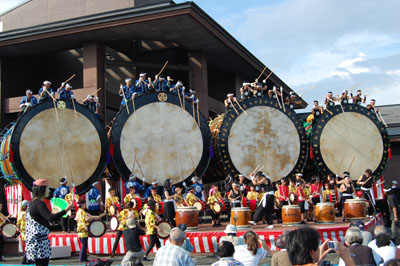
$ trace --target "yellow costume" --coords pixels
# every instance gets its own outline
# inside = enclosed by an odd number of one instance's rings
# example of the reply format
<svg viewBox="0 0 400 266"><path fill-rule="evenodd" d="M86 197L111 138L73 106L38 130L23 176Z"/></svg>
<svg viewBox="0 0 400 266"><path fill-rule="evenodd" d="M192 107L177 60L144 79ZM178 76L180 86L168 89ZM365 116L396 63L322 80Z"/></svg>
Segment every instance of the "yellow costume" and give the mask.
<svg viewBox="0 0 400 266"><path fill-rule="evenodd" d="M25 241L26 237L25 226L26 228L26 220L25 215L26 217L26 211L21 211L18 216L17 221L17 227L19 228L22 240Z"/></svg>
<svg viewBox="0 0 400 266"><path fill-rule="evenodd" d="M110 209L109 211L110 206L114 205L118 205L119 204L119 200L118 196L113 196L108 198L107 197L105 204L106 209L108 213L109 216L110 214Z"/></svg>
<svg viewBox="0 0 400 266"><path fill-rule="evenodd" d="M155 229L156 221L157 221L155 213L151 210L149 210L146 212L145 219L146 233L147 235L151 235L155 233Z"/></svg>
<svg viewBox="0 0 400 266"><path fill-rule="evenodd" d="M88 215L84 210L80 209L79 209L76 216L77 226L78 237L81 238L87 238L88 236L88 229L89 223L87 222L88 216Z"/></svg>
<svg viewBox="0 0 400 266"><path fill-rule="evenodd" d="M193 206L194 202L198 200L196 196L194 194L190 193L188 193L186 197L186 201L189 206Z"/></svg>
<svg viewBox="0 0 400 266"><path fill-rule="evenodd" d="M248 193L246 197L248 200L257 200L261 197L259 197L259 193L255 191L252 191L248 192Z"/></svg>
<svg viewBox="0 0 400 266"><path fill-rule="evenodd" d="M295 186L289 186L289 194L292 193L297 194L297 190Z"/></svg>
<svg viewBox="0 0 400 266"><path fill-rule="evenodd" d="M135 194L132 194L131 193L127 194L124 198L124 204L126 207L128 203L133 199L135 199L139 197Z"/></svg>
<svg viewBox="0 0 400 266"><path fill-rule="evenodd" d="M161 198L162 197L157 194L154 195L151 195L152 199L153 198L156 203L158 203L162 201Z"/></svg>
<svg viewBox="0 0 400 266"><path fill-rule="evenodd" d="M333 190L324 190L322 194L323 202L330 202L329 199L330 198L329 195L332 195L332 199L333 201L331 202L335 203L335 196L336 198L335 191Z"/></svg>
<svg viewBox="0 0 400 266"><path fill-rule="evenodd" d="M133 217L137 219L139 218L139 216L136 210L123 209L119 214L118 219L120 222L118 229L118 230L123 231L128 228L126 224L126 222L129 217Z"/></svg>
<svg viewBox="0 0 400 266"><path fill-rule="evenodd" d="M72 192L68 193L65 197L65 201L70 202L73 200L73 193ZM77 203L79 199L79 195L75 193L75 200Z"/></svg>
<svg viewBox="0 0 400 266"><path fill-rule="evenodd" d="M264 192L260 192L259 195L258 199L260 202L263 197L265 193Z"/></svg>
<svg viewBox="0 0 400 266"><path fill-rule="evenodd" d="M185 205L184 197L181 195L175 194L174 197L175 200L177 205L179 206L184 205Z"/></svg>

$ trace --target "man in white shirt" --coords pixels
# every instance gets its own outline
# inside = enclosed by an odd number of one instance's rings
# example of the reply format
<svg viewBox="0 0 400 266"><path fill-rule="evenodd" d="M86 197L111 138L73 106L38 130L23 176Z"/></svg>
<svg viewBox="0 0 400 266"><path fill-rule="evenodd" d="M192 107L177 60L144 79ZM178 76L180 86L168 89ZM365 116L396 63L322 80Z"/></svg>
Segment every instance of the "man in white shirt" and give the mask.
<svg viewBox="0 0 400 266"><path fill-rule="evenodd" d="M185 234L182 230L176 227L171 230L170 235L170 244L162 247L157 251L156 255L153 266L193 266L195 265L189 253L181 247L186 238Z"/></svg>

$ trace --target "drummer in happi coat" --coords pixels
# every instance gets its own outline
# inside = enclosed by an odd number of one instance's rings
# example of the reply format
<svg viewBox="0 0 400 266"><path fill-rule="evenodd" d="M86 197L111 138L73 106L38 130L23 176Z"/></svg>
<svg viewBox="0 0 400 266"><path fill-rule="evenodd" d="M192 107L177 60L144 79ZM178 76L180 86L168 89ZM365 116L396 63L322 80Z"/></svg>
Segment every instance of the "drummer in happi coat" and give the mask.
<svg viewBox="0 0 400 266"><path fill-rule="evenodd" d="M25 111L31 108L38 103L36 97L32 95L32 91L28 89L27 91L26 89L26 96L23 97L20 102L20 108L24 111Z"/></svg>
<svg viewBox="0 0 400 266"><path fill-rule="evenodd" d="M72 87L70 84L66 83L63 82L60 87L60 88L57 89L57 93L59 94L59 99L62 100L74 100L74 93L71 91Z"/></svg>
<svg viewBox="0 0 400 266"><path fill-rule="evenodd" d="M194 186L190 186L188 189L188 192L186 196L186 201L188 205L189 206L193 206L194 202L198 200L199 199L195 196L194 192L195 190Z"/></svg>
<svg viewBox="0 0 400 266"><path fill-rule="evenodd" d="M67 186L67 177L64 177L60 179L60 187L56 188L54 192L53 193L53 198L58 198L65 199L65 197L68 193L71 187ZM60 224L64 233L68 231L68 218L62 217L60 219Z"/></svg>
<svg viewBox="0 0 400 266"><path fill-rule="evenodd" d="M148 209L145 215L145 219L146 233L149 237L150 242L149 245L146 250L145 256L143 260L148 260L147 257L155 245L159 250L161 244L156 231L157 227L157 216L155 212L155 207L156 203L154 200L150 200L147 204L148 205Z"/></svg>
<svg viewBox="0 0 400 266"><path fill-rule="evenodd" d="M207 205L209 205L211 210L212 210L211 214L212 220L212 226L215 227L220 226L220 213L215 211L213 207L214 203L218 202L220 200L221 196L220 192L218 190L218 185L216 185L214 184L210 190L209 192L209 196L207 200Z"/></svg>
<svg viewBox="0 0 400 266"><path fill-rule="evenodd" d="M83 105L87 108L92 111L96 114L98 113L98 108L99 110L100 104L98 102L98 97L97 97L94 95L88 95L86 99L83 101Z"/></svg>
<svg viewBox="0 0 400 266"><path fill-rule="evenodd" d="M123 97L121 101L121 108L125 106L127 102L131 99L132 95L133 91L134 93L135 88L132 83L132 79L130 78L126 78L125 81L125 85L120 85L119 95Z"/></svg>
<svg viewBox="0 0 400 266"><path fill-rule="evenodd" d="M136 80L135 85L136 92L141 94L144 93L148 92L152 87L151 87L150 83L147 79L147 73L140 73L139 78L140 79Z"/></svg>
<svg viewBox="0 0 400 266"><path fill-rule="evenodd" d="M41 103L48 100L52 100L52 97L55 95L53 91L50 87L52 83L50 81L46 80L47 81L44 81L42 86L39 90L39 103Z"/></svg>
<svg viewBox="0 0 400 266"><path fill-rule="evenodd" d="M106 198L105 207L109 216L113 215L112 214L110 211L110 208L111 206L118 207L120 208L119 197L115 195L116 192L114 188L110 188L109 191L109 197Z"/></svg>
<svg viewBox="0 0 400 266"><path fill-rule="evenodd" d="M130 203L128 202L132 202L132 201L137 199L138 198L140 197L136 194L136 190L134 186L130 186L132 187L129 187L129 192L124 198L123 203L124 201L124 205L125 207ZM136 205L136 202L135 203Z"/></svg>
<svg viewBox="0 0 400 266"><path fill-rule="evenodd" d="M143 193L146 189L144 181L145 181L145 178L143 176L142 181L143 181L141 185L138 181L138 176L132 173L131 174L129 177L129 181L125 183L126 194L127 193L129 193L129 189L132 185L135 189L136 193L142 195Z"/></svg>
<svg viewBox="0 0 400 266"><path fill-rule="evenodd" d="M119 243L120 238L123 233L124 230L128 229L126 222L130 217L138 219L139 217L138 213L134 208L134 204L131 200L126 205L125 204L126 208L120 211L118 215L119 225L115 241L112 250L112 256L114 256Z"/></svg>

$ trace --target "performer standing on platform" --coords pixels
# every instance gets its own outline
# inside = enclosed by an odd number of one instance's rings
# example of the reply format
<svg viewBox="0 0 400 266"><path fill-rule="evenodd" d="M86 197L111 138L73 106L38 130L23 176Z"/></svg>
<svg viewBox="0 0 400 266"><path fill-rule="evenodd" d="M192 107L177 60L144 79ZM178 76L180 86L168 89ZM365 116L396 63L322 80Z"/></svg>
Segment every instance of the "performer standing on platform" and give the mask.
<svg viewBox="0 0 400 266"><path fill-rule="evenodd" d="M47 81L44 81L42 86L39 90L39 103L41 103L48 100L52 100L52 99L49 95L49 94L54 97L54 95L55 95L53 91L50 87L52 83L51 82L46 80Z"/></svg>
<svg viewBox="0 0 400 266"><path fill-rule="evenodd" d="M174 198L175 198L173 185L170 179L167 179L164 183L164 215L165 221L169 222L173 227L176 227L175 218L175 208L176 206Z"/></svg>
<svg viewBox="0 0 400 266"><path fill-rule="evenodd" d="M172 86L171 82L169 80L165 80L165 79L163 75L157 76L156 74L155 79L153 82L154 87L156 92L169 92L169 90Z"/></svg>
<svg viewBox="0 0 400 266"><path fill-rule="evenodd" d="M147 257L155 245L159 250L161 244L156 231L158 227L157 228L156 222L157 224L157 217L155 212L155 204L156 204L154 200L150 200L147 204L148 204L148 209L145 215L145 219L146 233L149 237L149 242L150 240L149 246L147 247L145 255L143 261L148 261Z"/></svg>
<svg viewBox="0 0 400 266"><path fill-rule="evenodd" d="M255 188L254 184L250 184L250 190L247 194L246 198L250 201L250 200L254 200L258 201L260 198L260 196L258 192L254 190L256 189Z"/></svg>
<svg viewBox="0 0 400 266"><path fill-rule="evenodd" d="M348 90L344 90L342 93L342 95L338 97L340 102L343 104L348 104L349 102L349 98L350 98L348 94Z"/></svg>
<svg viewBox="0 0 400 266"><path fill-rule="evenodd" d="M150 82L147 79L147 73L140 73L138 81L137 79L135 84L136 88L136 92L139 93L145 93L152 89Z"/></svg>
<svg viewBox="0 0 400 266"><path fill-rule="evenodd" d="M265 192L263 196L258 204L256 211L253 217L253 221L250 221L251 224L256 225L258 221L262 220L264 216L268 224L267 228L269 229L273 228L273 223L272 216L274 205L274 187L270 178L263 172L259 171L255 175L251 177L254 185L259 185L263 188Z"/></svg>
<svg viewBox="0 0 400 266"><path fill-rule="evenodd" d="M175 189L175 193L174 198L176 202L177 207L187 206L187 204L183 196L182 197L182 193L183 189L180 187L176 187Z"/></svg>
<svg viewBox="0 0 400 266"><path fill-rule="evenodd" d="M238 102L236 98L233 93L229 93L228 95L227 93L227 99L224 100L225 112L226 115L227 113L230 109L232 109L237 108L233 106L238 104Z"/></svg>
<svg viewBox="0 0 400 266"><path fill-rule="evenodd" d="M244 100L250 98L253 94L253 89L251 87L249 82L245 81L244 83L243 81L242 87L240 89L241 96L241 100Z"/></svg>
<svg viewBox="0 0 400 266"><path fill-rule="evenodd" d="M319 203L321 202L321 190L322 186L320 182L319 177L315 176L313 176L311 180L311 186L310 184L311 193L310 198L311 196L311 202L314 207ZM311 220L314 221L315 221L315 212L313 211L311 211Z"/></svg>
<svg viewBox="0 0 400 266"><path fill-rule="evenodd" d="M33 106L37 104L37 100L35 96L32 95L32 91L28 89L27 91L26 89L26 96L24 96L20 102L20 109L21 107L23 111L28 110L33 107Z"/></svg>
<svg viewBox="0 0 400 266"><path fill-rule="evenodd" d="M119 96L122 96L121 104L120 108L122 109L131 98L132 94L133 93L135 89L133 85L132 84L132 79L130 78L126 78L125 81L125 85L120 84Z"/></svg>
<svg viewBox="0 0 400 266"><path fill-rule="evenodd" d="M360 176L361 177L357 180L357 184L361 185L361 189L363 193L364 198L370 202L370 206L368 209L369 216L370 215L376 211L375 206L375 199L372 186L374 182L371 169L366 169L364 175Z"/></svg>
<svg viewBox="0 0 400 266"><path fill-rule="evenodd" d="M211 210L212 224L213 227L217 227L220 226L220 213L217 213L214 209L213 205L220 200L221 196L221 195L218 190L218 185L213 185L209 192L209 196L207 200L207 205L209 205Z"/></svg>
<svg viewBox="0 0 400 266"><path fill-rule="evenodd" d="M120 238L123 233L123 231L127 229L126 223L127 219L131 218L139 218L139 216L137 212L134 208L134 204L131 200L126 204L126 208L120 211L118 215L119 224L115 241L112 250L112 257L116 256L115 255L115 252L118 246Z"/></svg>
<svg viewBox="0 0 400 266"><path fill-rule="evenodd" d="M334 204L338 203L336 201L336 194L334 189L331 189L330 184L328 183L326 183L324 184L325 188L322 195L323 201L324 202L329 202Z"/></svg>
<svg viewBox="0 0 400 266"><path fill-rule="evenodd" d="M152 183L152 185L147 188L144 193L144 198L149 198L151 195L151 191L152 189L156 189L157 194L160 196L164 195L163 194L163 188L159 186L158 187L159 182L158 180L154 180Z"/></svg>
<svg viewBox="0 0 400 266"><path fill-rule="evenodd" d="M30 201L24 200L21 205L21 210L19 214L18 213L17 223L18 224L16 224L20 233L20 236L21 246L24 254L23 257L21 264L29 264L27 259L26 256L25 248L26 232L26 211Z"/></svg>
<svg viewBox="0 0 400 266"><path fill-rule="evenodd" d="M241 174L239 174L239 181L238 183L240 192L241 192L243 197L246 197L247 193L247 192L249 189L245 175Z"/></svg>
<svg viewBox="0 0 400 266"><path fill-rule="evenodd" d="M196 176L193 176L191 180L193 184L195 191L194 193L197 198L203 201L205 201L204 193L204 188L203 184L200 183L200 178Z"/></svg>
<svg viewBox="0 0 400 266"><path fill-rule="evenodd" d="M60 187L56 188L54 192L53 193L53 198L58 198L65 199L65 196L69 193L70 187L66 185L67 183L67 177L64 177L60 179ZM60 219L60 224L63 232L67 232L68 230L67 224L68 222L68 218L62 217Z"/></svg>
<svg viewBox="0 0 400 266"><path fill-rule="evenodd" d="M144 181L145 179L144 177L143 180L142 184L139 183L136 175L132 173L129 177L129 181L125 183L126 194L127 193L129 193L129 189L131 186L135 187L135 192L139 194L140 194L141 196L146 189Z"/></svg>
<svg viewBox="0 0 400 266"><path fill-rule="evenodd" d="M279 185L278 189L279 203L280 201L279 208L279 209L277 213L278 219L278 223L282 223L282 207L289 204L289 190L288 181L286 177L285 177L281 179L281 185Z"/></svg>
<svg viewBox="0 0 400 266"><path fill-rule="evenodd" d="M304 215L306 211L305 207L305 203L307 200L304 190L305 184L303 180L299 180L297 183L297 191L296 189L297 195L298 205L299 205L301 213L301 224L306 224L306 219L305 215Z"/></svg>
<svg viewBox="0 0 400 266"><path fill-rule="evenodd" d="M35 261L36 265L44 266L48 265L51 254L50 240L49 239L50 227L49 222L55 221L57 220L73 207L73 205L69 204L66 209L52 215L43 201L43 199L49 197L50 193L48 186L49 183L47 179L38 179L34 181L32 189L32 200L29 205L26 215L26 254L28 260Z"/></svg>
<svg viewBox="0 0 400 266"><path fill-rule="evenodd" d="M70 84L66 83L66 84L63 82L60 87L60 88L57 89L57 93L59 94L59 99L62 100L74 100L74 93L71 91L72 87Z"/></svg>
<svg viewBox="0 0 400 266"><path fill-rule="evenodd" d="M95 187L98 183L97 181L93 183L91 188L86 194L86 203L88 210L89 214L94 215L100 215L101 211L101 196L97 188Z"/></svg>
<svg viewBox="0 0 400 266"><path fill-rule="evenodd" d="M124 203L124 207L127 207L130 201L131 203L134 199L136 202L136 198L138 198L137 194L136 196L136 191L134 186L130 186L132 187L129 187L129 193L124 197L123 202Z"/></svg>
<svg viewBox="0 0 400 266"><path fill-rule="evenodd" d="M361 104L366 102L366 96L365 94L363 98L362 96L362 92L359 88L359 90L357 90L357 94L354 97L351 92L352 101L353 99L352 103L357 105L361 105Z"/></svg>
<svg viewBox="0 0 400 266"><path fill-rule="evenodd" d="M109 216L111 216L110 209L111 206L116 206L120 211L120 204L118 196L115 195L116 192L114 188L109 188L108 193L109 191L109 196L106 200L105 204L105 208Z"/></svg>
<svg viewBox="0 0 400 266"><path fill-rule="evenodd" d="M186 202L188 205L189 206L193 206L194 202L198 200L199 199L195 196L194 191L195 190L194 186L190 186L188 189L188 192L186 196Z"/></svg>
<svg viewBox="0 0 400 266"><path fill-rule="evenodd" d="M325 97L324 102L325 105L327 109L334 107L335 105L335 101L336 101L338 100L334 97L332 92L330 90Z"/></svg>
<svg viewBox="0 0 400 266"><path fill-rule="evenodd" d="M88 95L86 99L83 101L83 105L87 108L92 111L96 114L98 113L98 108L99 110L100 104L98 102L98 97L95 97L95 95Z"/></svg>
<svg viewBox="0 0 400 266"><path fill-rule="evenodd" d="M349 175L345 175L344 183L340 185L340 192L342 193L341 202L341 209L344 210L344 204L347 199L353 199L353 193L355 193L355 191L354 186L353 186L351 177ZM343 221L345 221L345 215L343 215Z"/></svg>
<svg viewBox="0 0 400 266"><path fill-rule="evenodd" d="M241 204L242 194L239 189L239 184L235 183L232 183L232 191L231 189L228 196L228 200L229 198L231 204L231 208L234 208L241 207Z"/></svg>

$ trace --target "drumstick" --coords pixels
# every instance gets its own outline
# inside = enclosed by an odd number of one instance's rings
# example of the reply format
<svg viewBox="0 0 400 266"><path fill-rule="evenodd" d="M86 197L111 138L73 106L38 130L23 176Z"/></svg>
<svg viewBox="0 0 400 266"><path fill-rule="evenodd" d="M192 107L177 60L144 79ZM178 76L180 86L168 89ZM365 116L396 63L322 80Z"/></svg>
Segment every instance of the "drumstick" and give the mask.
<svg viewBox="0 0 400 266"><path fill-rule="evenodd" d="M250 176L254 174L260 166L258 164L257 166L250 174Z"/></svg>
<svg viewBox="0 0 400 266"><path fill-rule="evenodd" d="M57 109L56 104L54 99L53 102L53 103L55 111L57 123L59 122Z"/></svg>
<svg viewBox="0 0 400 266"><path fill-rule="evenodd" d="M379 119L378 113L374 105L373 108L377 117L380 122L381 122L380 117Z"/></svg>
<svg viewBox="0 0 400 266"><path fill-rule="evenodd" d="M229 100L230 104L231 103L234 110L237 114L239 117L239 112L237 110L234 106L234 103L233 102Z"/></svg>
<svg viewBox="0 0 400 266"><path fill-rule="evenodd" d="M144 178L145 177L141 167L137 159L136 160L136 161L142 174L142 178Z"/></svg>
<svg viewBox="0 0 400 266"><path fill-rule="evenodd" d="M301 93L299 94L301 94L300 97L302 97L302 95L310 91L316 87L316 85L315 85L309 89L306 90Z"/></svg>
<svg viewBox="0 0 400 266"><path fill-rule="evenodd" d="M326 111L332 115L334 114L329 110L327 109L325 104L322 104L322 107L324 111ZM324 106L325 106L325 107L324 108Z"/></svg>
<svg viewBox="0 0 400 266"><path fill-rule="evenodd" d="M280 89L281 95L282 104L284 112L285 112L285 106L283 98L283 89L281 85Z"/></svg>
<svg viewBox="0 0 400 266"><path fill-rule="evenodd" d="M132 103L134 115L134 119L136 120L136 116L135 105L134 100L135 96L133 93L132 98Z"/></svg>
<svg viewBox="0 0 400 266"><path fill-rule="evenodd" d="M197 124L196 117L194 101L192 101L192 116L195 123L196 124Z"/></svg>
<svg viewBox="0 0 400 266"><path fill-rule="evenodd" d="M193 160L191 152L190 151L190 156L192 164L193 171L197 177L196 169L195 171L195 169Z"/></svg>
<svg viewBox="0 0 400 266"><path fill-rule="evenodd" d="M259 75L256 79L257 80L262 76L267 68L267 66L265 66L261 73Z"/></svg>
<svg viewBox="0 0 400 266"><path fill-rule="evenodd" d="M239 103L240 102L237 102L239 107L246 115L247 117L248 115L246 111L245 111Z"/></svg>
<svg viewBox="0 0 400 266"><path fill-rule="evenodd" d="M75 106L75 102L74 99L70 99L72 100L72 103L75 115L75 116L77 120L77 114Z"/></svg>
<svg viewBox="0 0 400 266"><path fill-rule="evenodd" d="M180 95L179 88L176 88L178 96L179 102L182 108L182 104Z"/></svg>
<svg viewBox="0 0 400 266"><path fill-rule="evenodd" d="M168 60L167 60L164 65L161 69L160 72L155 76L159 76L163 71L167 65L168 64Z"/></svg>
<svg viewBox="0 0 400 266"><path fill-rule="evenodd" d="M274 69L272 69L268 76L263 80L263 84L264 82L265 84L268 79L272 74Z"/></svg>
<svg viewBox="0 0 400 266"><path fill-rule="evenodd" d="M124 92L123 88L121 88L123 95L124 100L125 98L125 104L128 115L129 115L129 109L127 103L128 103ZM121 85L122 87L122 84Z"/></svg>
<svg viewBox="0 0 400 266"><path fill-rule="evenodd" d="M388 127L382 116L380 112L378 112L379 115L382 123L387 127Z"/></svg>
<svg viewBox="0 0 400 266"><path fill-rule="evenodd" d="M351 162L349 167L348 172L350 172L350 170L353 164L355 157L355 155L354 155Z"/></svg>
<svg viewBox="0 0 400 266"><path fill-rule="evenodd" d="M275 96L276 94L276 99L280 108L282 109L282 107L279 100L279 96L277 94L276 90L274 90Z"/></svg>
<svg viewBox="0 0 400 266"><path fill-rule="evenodd" d="M66 83L70 81L70 80L76 76L76 74L73 74L72 76L65 81L63 82Z"/></svg>
<svg viewBox="0 0 400 266"><path fill-rule="evenodd" d="M197 119L198 125L200 128L200 122L199 109L199 105L198 102L196 106L197 108Z"/></svg>

